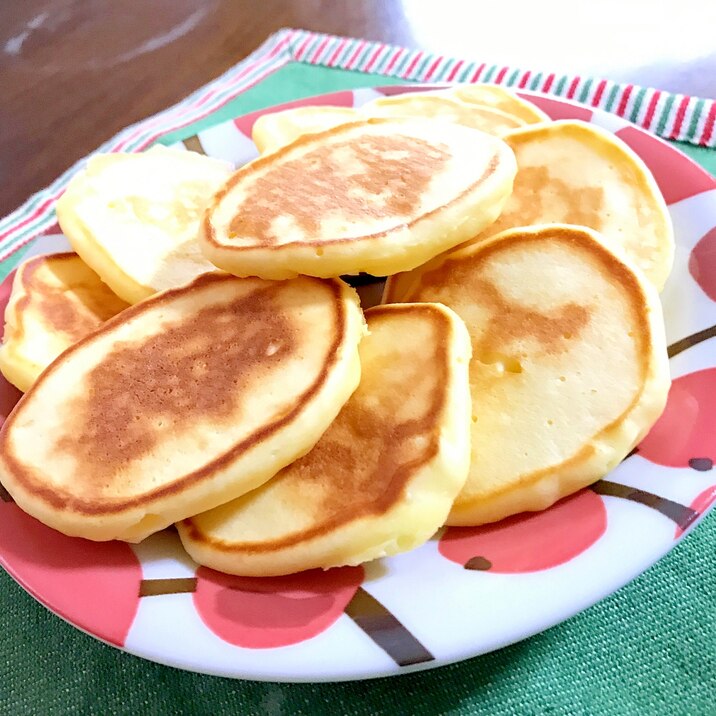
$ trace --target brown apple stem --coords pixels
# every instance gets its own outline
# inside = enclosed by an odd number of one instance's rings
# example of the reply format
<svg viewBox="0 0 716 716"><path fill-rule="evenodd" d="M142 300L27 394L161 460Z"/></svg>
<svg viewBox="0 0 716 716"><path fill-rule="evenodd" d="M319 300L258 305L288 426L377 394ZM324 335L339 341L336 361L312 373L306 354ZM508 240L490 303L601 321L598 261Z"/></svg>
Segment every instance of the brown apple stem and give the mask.
<svg viewBox="0 0 716 716"><path fill-rule="evenodd" d="M206 153L204 149L198 136L197 135L193 135L189 137L184 139L183 143L188 150L201 154L205 155Z"/></svg>
<svg viewBox="0 0 716 716"><path fill-rule="evenodd" d="M197 577L184 577L182 578L142 579L139 586L139 597L155 596L162 595L195 592L197 587Z"/></svg>
<svg viewBox="0 0 716 716"><path fill-rule="evenodd" d="M598 494L626 499L646 506L656 510L674 522L683 530L692 524L699 516L699 512L689 507L652 493L628 486L604 480L600 480L592 486L592 490Z"/></svg>
<svg viewBox="0 0 716 716"><path fill-rule="evenodd" d="M406 666L434 660L434 656L430 653L416 637L411 634L401 622L376 599L362 588L359 588L345 610L346 614L381 648L400 666Z"/></svg>
<svg viewBox="0 0 716 716"><path fill-rule="evenodd" d="M0 482L0 501L4 502L9 503L14 501L12 497Z"/></svg>
<svg viewBox="0 0 716 716"><path fill-rule="evenodd" d="M680 340L667 347L668 358L672 358L685 350L706 340L716 336L716 325L715 325L695 333Z"/></svg>
<svg viewBox="0 0 716 716"><path fill-rule="evenodd" d="M492 566L491 561L481 555L471 557L464 565L464 568L471 571L488 571Z"/></svg>

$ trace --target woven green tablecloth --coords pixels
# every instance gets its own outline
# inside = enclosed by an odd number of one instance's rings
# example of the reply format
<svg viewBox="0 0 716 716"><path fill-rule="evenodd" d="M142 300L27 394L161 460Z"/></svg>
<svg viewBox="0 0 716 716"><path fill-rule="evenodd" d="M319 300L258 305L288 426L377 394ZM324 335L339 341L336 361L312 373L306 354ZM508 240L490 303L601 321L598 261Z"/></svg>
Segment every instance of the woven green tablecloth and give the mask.
<svg viewBox="0 0 716 716"><path fill-rule="evenodd" d="M237 681L189 673L151 663L106 646L73 628L45 610L0 570L0 714L55 714L74 713L111 714L382 714L716 714L716 535L716 517L712 514L663 560L618 593L563 624L509 648L448 667L388 679L340 684L286 685ZM207 124L295 98L334 90L406 81L401 79L295 62L287 62L204 120ZM713 172L716 168L716 150L682 145L696 160ZM202 128L195 121L190 128L177 131L168 139L179 139ZM21 254L17 253L3 265L6 272Z"/></svg>

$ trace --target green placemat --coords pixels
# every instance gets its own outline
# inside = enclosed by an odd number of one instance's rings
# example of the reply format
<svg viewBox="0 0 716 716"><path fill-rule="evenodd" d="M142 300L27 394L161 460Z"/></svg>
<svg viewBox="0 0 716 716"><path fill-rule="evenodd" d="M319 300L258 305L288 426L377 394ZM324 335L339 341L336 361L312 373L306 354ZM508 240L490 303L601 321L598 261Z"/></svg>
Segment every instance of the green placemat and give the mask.
<svg viewBox="0 0 716 716"><path fill-rule="evenodd" d="M712 564L716 548L716 520L712 515L657 565L611 597L551 630L498 652L427 672L357 683L284 685L231 680L184 672L138 659L92 639L45 610L0 570L0 714L217 714L221 713L285 715L347 714L716 714L716 570ZM401 82L406 80L293 62L277 69L207 118L167 137L173 141L227 118L300 97L336 90ZM680 144L701 165L716 172L716 151ZM15 263L18 253L4 267Z"/></svg>

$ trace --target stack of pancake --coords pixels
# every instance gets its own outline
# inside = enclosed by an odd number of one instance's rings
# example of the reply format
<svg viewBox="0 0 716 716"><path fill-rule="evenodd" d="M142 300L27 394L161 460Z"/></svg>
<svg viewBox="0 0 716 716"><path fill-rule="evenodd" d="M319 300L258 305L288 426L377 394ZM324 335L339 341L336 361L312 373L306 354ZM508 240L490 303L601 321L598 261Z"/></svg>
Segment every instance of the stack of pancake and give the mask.
<svg viewBox="0 0 716 716"><path fill-rule="evenodd" d="M671 268L673 239L668 213L653 179L639 158L613 136L586 123L550 120L537 107L500 87L480 85L381 98L359 109L305 108L265 115L253 129L262 156L233 173L225 164L193 153L160 148L138 155L97 156L71 184L57 206L58 219L76 253L31 259L17 271L7 312L0 371L26 393L0 430L0 481L22 509L63 533L98 540L138 541L175 523L187 552L199 563L239 575L280 575L308 569L357 564L418 547L445 524L479 525L526 510L540 510L606 475L639 441L662 412L670 383L659 294ZM369 306L348 283L359 272L387 277L380 306Z"/></svg>

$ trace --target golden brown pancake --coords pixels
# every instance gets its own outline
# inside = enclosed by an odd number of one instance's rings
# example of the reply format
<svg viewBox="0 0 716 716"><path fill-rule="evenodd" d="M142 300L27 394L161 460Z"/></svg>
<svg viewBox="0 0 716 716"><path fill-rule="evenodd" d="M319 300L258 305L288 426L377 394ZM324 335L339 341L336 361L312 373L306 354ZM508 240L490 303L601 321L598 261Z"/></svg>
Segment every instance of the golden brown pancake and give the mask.
<svg viewBox="0 0 716 716"><path fill-rule="evenodd" d="M456 85L450 91L452 95L465 103L491 107L505 113L515 116L527 124L550 122L551 118L534 104L521 98L515 93L501 86L481 83L473 84Z"/></svg>
<svg viewBox="0 0 716 716"><path fill-rule="evenodd" d="M196 237L199 222L204 208L214 193L232 173L232 167L228 163L190 151L182 151L157 145L142 153L118 153L91 156L85 169L74 177L56 205L58 222L73 248L116 294L130 303L135 303L158 291L179 286L206 272L213 271L213 266L202 256Z"/></svg>
<svg viewBox="0 0 716 716"><path fill-rule="evenodd" d="M252 139L261 153L273 152L293 142L301 136L321 132L339 125L372 117L393 117L400 116L429 119L440 119L454 122L500 136L506 131L528 124L550 121L549 117L530 102L523 100L513 93L501 87L492 85L457 85L451 88L427 92L411 92L388 97L382 97L355 108L324 106L299 107L263 115L253 124Z"/></svg>
<svg viewBox="0 0 716 716"><path fill-rule="evenodd" d="M358 384L360 371L357 347L365 328L355 291L339 280L320 280L304 277L277 283L211 273L183 287L163 292L125 310L61 355L23 397L0 431L0 480L22 509L63 533L98 540L121 539L136 542L174 522L226 502L254 488L313 447Z"/></svg>
<svg viewBox="0 0 716 716"><path fill-rule="evenodd" d="M303 135L321 132L338 125L356 121L361 117L357 109L345 107L321 106L307 106L294 108L277 112L266 113L257 119L252 128L252 138L259 152L263 154L272 152L291 143Z"/></svg>
<svg viewBox="0 0 716 716"><path fill-rule="evenodd" d="M447 524L473 525L494 521L525 510L539 510L601 478L627 455L662 413L670 383L661 307L657 292L619 246L589 229L564 224L512 229L484 241L446 254L412 272L389 278L385 300L442 302L455 310L464 320L471 335L473 351L470 373L473 400L472 461L467 483L455 502Z"/></svg>
<svg viewBox="0 0 716 716"><path fill-rule="evenodd" d="M412 117L448 121L483 131L496 136L501 136L508 131L524 126L526 122L519 117L505 112L498 108L473 103L469 104L462 101L454 95L443 92L430 93L418 92L379 98L368 103L361 108L361 112L369 116L378 117Z"/></svg>
<svg viewBox="0 0 716 716"><path fill-rule="evenodd" d="M228 573L243 575L281 575L309 569L359 563L412 549L426 541L442 525L467 476L470 454L470 395L468 377L470 342L465 326L455 313L440 304L410 304L377 307L365 312L370 333L359 346L362 369L361 384L311 452L282 470L271 481L238 499L177 524L183 544L195 561Z"/></svg>
<svg viewBox="0 0 716 716"><path fill-rule="evenodd" d="M61 353L110 318L129 306L114 294L86 264L74 252L46 256L38 256L27 260L18 267L13 282L12 291L5 313L5 326L3 342L0 348L0 370L7 379L22 391L27 391L43 370Z"/></svg>
<svg viewBox="0 0 716 716"><path fill-rule="evenodd" d="M666 204L651 174L641 159L625 144L611 133L588 123L576 121L559 121L548 124L526 127L509 133L503 138L514 150L519 167L513 191L498 220L477 237L477 242L509 228L551 222L562 222L586 226L596 230L622 245L627 253L660 291L671 270L674 248L673 230Z"/></svg>
<svg viewBox="0 0 716 716"><path fill-rule="evenodd" d="M516 167L512 153L504 142L487 134L457 125L420 120L372 119L305 136L275 153L260 158L236 172L207 208L200 232L202 251L213 264L235 275L281 279L302 274L326 277L364 272L381 276L413 268L443 250L467 240L494 221L510 191Z"/></svg>

